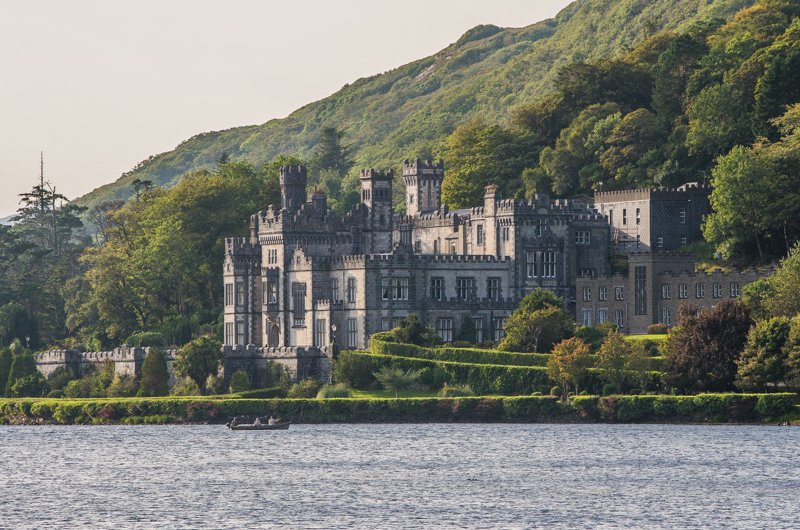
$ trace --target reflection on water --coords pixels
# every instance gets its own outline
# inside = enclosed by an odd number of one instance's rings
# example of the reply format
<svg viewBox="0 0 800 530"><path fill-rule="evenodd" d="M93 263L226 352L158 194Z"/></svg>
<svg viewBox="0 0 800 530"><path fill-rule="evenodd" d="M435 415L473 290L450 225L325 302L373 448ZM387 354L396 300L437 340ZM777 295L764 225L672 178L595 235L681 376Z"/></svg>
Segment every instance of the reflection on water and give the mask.
<svg viewBox="0 0 800 530"><path fill-rule="evenodd" d="M0 427L0 528L258 528L276 526L310 528L400 528L404 527L557 528L614 527L643 528L800 528L800 468L798 464L800 429L786 427L611 425L297 425L285 432L231 432L220 426Z"/></svg>

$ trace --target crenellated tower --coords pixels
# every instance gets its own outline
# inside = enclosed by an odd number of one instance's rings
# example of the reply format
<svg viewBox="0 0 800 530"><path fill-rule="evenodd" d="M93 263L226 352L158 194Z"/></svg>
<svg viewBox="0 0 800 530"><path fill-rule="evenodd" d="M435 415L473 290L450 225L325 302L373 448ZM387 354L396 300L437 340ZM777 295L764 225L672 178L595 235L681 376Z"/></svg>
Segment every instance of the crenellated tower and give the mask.
<svg viewBox="0 0 800 530"><path fill-rule="evenodd" d="M420 214L434 211L439 209L441 205L441 188L444 177L444 161L433 162L429 160L424 161L416 159L411 161L405 160L403 164L403 178L406 190L406 213L414 218Z"/></svg>
<svg viewBox="0 0 800 530"><path fill-rule="evenodd" d="M279 172L279 177L281 189L282 208L291 213L297 212L306 201L307 174L307 170L305 166L281 166Z"/></svg>
<svg viewBox="0 0 800 530"><path fill-rule="evenodd" d="M391 169L387 171L371 169L363 169L360 176L361 186L361 201L369 210L365 247L370 252L379 253L390 252L392 244L392 222L393 218L392 189L394 173Z"/></svg>

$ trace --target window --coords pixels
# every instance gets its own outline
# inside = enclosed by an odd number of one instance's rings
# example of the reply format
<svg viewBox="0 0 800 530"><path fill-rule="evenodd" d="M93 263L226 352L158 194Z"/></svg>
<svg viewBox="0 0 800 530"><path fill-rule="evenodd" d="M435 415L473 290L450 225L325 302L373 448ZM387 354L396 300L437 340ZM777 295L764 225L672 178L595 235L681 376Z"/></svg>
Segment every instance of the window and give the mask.
<svg viewBox="0 0 800 530"><path fill-rule="evenodd" d="M293 326L303 326L305 323L305 307L306 285L305 283L292 283L292 297L293 319Z"/></svg>
<svg viewBox="0 0 800 530"><path fill-rule="evenodd" d="M671 325L671 310L668 308L662 308L661 317L661 323L667 325Z"/></svg>
<svg viewBox="0 0 800 530"><path fill-rule="evenodd" d="M687 209L683 208L679 210L679 220L680 224L686 224L686 210Z"/></svg>
<svg viewBox="0 0 800 530"><path fill-rule="evenodd" d="M492 321L492 340L496 341L500 341L505 335L504 328L505 318L493 318Z"/></svg>
<svg viewBox="0 0 800 530"><path fill-rule="evenodd" d="M339 280L337 279L331 279L331 300L334 302L340 301Z"/></svg>
<svg viewBox="0 0 800 530"><path fill-rule="evenodd" d="M740 289L739 284L734 282L735 283L730 283L730 297L733 298L738 298L740 295Z"/></svg>
<svg viewBox="0 0 800 530"><path fill-rule="evenodd" d="M684 299L688 298L688 285L686 284L680 284L679 287L679 298Z"/></svg>
<svg viewBox="0 0 800 530"><path fill-rule="evenodd" d="M658 237L657 240L657 247L659 248L663 248L664 244L664 238L662 237Z"/></svg>
<svg viewBox="0 0 800 530"><path fill-rule="evenodd" d="M605 323L608 319L608 310L605 308L601 308L597 310L597 324L600 324Z"/></svg>
<svg viewBox="0 0 800 530"><path fill-rule="evenodd" d="M347 347L353 349L357 348L358 341L357 324L357 320L354 318L348 318L347 321L347 329L346 333L347 339Z"/></svg>
<svg viewBox="0 0 800 530"><path fill-rule="evenodd" d="M722 288L720 283L714 283L713 286L713 298L721 298L722 296Z"/></svg>
<svg viewBox="0 0 800 530"><path fill-rule="evenodd" d="M662 299L666 300L670 299L670 292L671 286L668 284L663 284L662 287Z"/></svg>
<svg viewBox="0 0 800 530"><path fill-rule="evenodd" d="M456 279L456 295L459 300L469 300L475 298L476 284L475 278L470 277L468 278L460 277Z"/></svg>
<svg viewBox="0 0 800 530"><path fill-rule="evenodd" d="M505 226L502 230L502 237L503 241L507 241L506 242L510 240L510 228Z"/></svg>
<svg viewBox="0 0 800 530"><path fill-rule="evenodd" d="M231 322L227 322L225 325L225 345L234 345L234 324Z"/></svg>
<svg viewBox="0 0 800 530"><path fill-rule="evenodd" d="M636 213L635 211L636 217L635 216L636 221L636 225L640 225L641 223L641 213L640 208L636 208Z"/></svg>
<svg viewBox="0 0 800 530"><path fill-rule="evenodd" d="M382 300L408 300L409 294L409 278L395 278L383 277L381 280L381 284Z"/></svg>
<svg viewBox="0 0 800 530"><path fill-rule="evenodd" d="M245 285L241 282L236 282L236 301L237 305L245 305Z"/></svg>
<svg viewBox="0 0 800 530"><path fill-rule="evenodd" d="M444 279L440 277L433 277L430 281L430 296L432 300L442 300L444 297Z"/></svg>
<svg viewBox="0 0 800 530"><path fill-rule="evenodd" d="M268 279L264 284L264 299L265 303L270 304L278 304L278 296L277 281L274 279Z"/></svg>
<svg viewBox="0 0 800 530"><path fill-rule="evenodd" d="M500 300L501 296L501 278L494 277L487 279L487 295L490 300L496 301Z"/></svg>
<svg viewBox="0 0 800 530"><path fill-rule="evenodd" d="M452 342L453 338L453 318L438 318L436 322L436 329L438 337L444 342Z"/></svg>
<svg viewBox="0 0 800 530"><path fill-rule="evenodd" d="M620 309L616 309L615 312L614 318L614 322L617 327L621 329L624 328L625 322L625 314L624 310Z"/></svg>
<svg viewBox="0 0 800 530"><path fill-rule="evenodd" d="M245 321L237 321L236 326L236 340L235 345L246 345L245 326Z"/></svg>
<svg viewBox="0 0 800 530"><path fill-rule="evenodd" d="M278 250L276 249L268 249L267 263L270 264L277 264L278 260Z"/></svg>
<svg viewBox="0 0 800 530"><path fill-rule="evenodd" d="M591 239L591 231L576 231L576 245L584 245L582 246L590 245Z"/></svg>
<svg viewBox="0 0 800 530"><path fill-rule="evenodd" d="M622 223L623 225L627 225L627 209L623 209L622 212Z"/></svg>
<svg viewBox="0 0 800 530"><path fill-rule="evenodd" d="M543 252L543 264L542 277L547 278L556 278L557 268L557 259L556 252L548 251Z"/></svg>
<svg viewBox="0 0 800 530"><path fill-rule="evenodd" d="M433 252L434 254L438 254L439 252L439 240L437 239L433 241Z"/></svg>
<svg viewBox="0 0 800 530"><path fill-rule="evenodd" d="M614 213L613 209L610 209L609 212L609 224L613 226L614 222Z"/></svg>
<svg viewBox="0 0 800 530"><path fill-rule="evenodd" d="M526 258L527 278L535 278L538 276L537 263L540 253L536 252L526 252Z"/></svg>
<svg viewBox="0 0 800 530"><path fill-rule="evenodd" d="M456 248L456 244L455 242L451 242L450 245L450 254L454 255L457 253Z"/></svg>
<svg viewBox="0 0 800 530"><path fill-rule="evenodd" d="M347 278L347 290L346 294L347 298L347 302L351 304L356 302L356 279L351 277Z"/></svg>
<svg viewBox="0 0 800 530"><path fill-rule="evenodd" d="M326 338L327 336L327 319L317 319L315 323L315 347L321 348L327 346Z"/></svg>
<svg viewBox="0 0 800 530"><path fill-rule="evenodd" d="M582 290L583 298L583 302L587 302L591 301L591 287L584 287Z"/></svg>
<svg viewBox="0 0 800 530"><path fill-rule="evenodd" d="M225 286L225 306L232 306L234 301L234 288L233 284L227 283Z"/></svg>
<svg viewBox="0 0 800 530"><path fill-rule="evenodd" d="M697 283L695 287L695 294L696 298L700 299L705 297L705 285L701 283Z"/></svg>
<svg viewBox="0 0 800 530"><path fill-rule="evenodd" d="M635 314L639 315L643 315L647 314L647 281L646 266L635 266L635 290L634 294L635 298Z"/></svg>
<svg viewBox="0 0 800 530"><path fill-rule="evenodd" d="M485 318L481 317L474 318L475 328L475 339L476 343L480 343L484 342L485 331L486 331L485 327L486 323Z"/></svg>
<svg viewBox="0 0 800 530"><path fill-rule="evenodd" d="M585 326L591 326L592 324L592 310L587 308L586 308L582 310L582 324Z"/></svg>
<svg viewBox="0 0 800 530"><path fill-rule="evenodd" d="M681 245L686 245L687 243L687 238L686 236L682 236L681 239Z"/></svg>
<svg viewBox="0 0 800 530"><path fill-rule="evenodd" d="M618 301L623 301L624 299L624 286L616 286L615 289L615 300Z"/></svg>
<svg viewBox="0 0 800 530"><path fill-rule="evenodd" d="M599 301L607 301L608 299L608 290L606 286L600 286L599 289Z"/></svg>
<svg viewBox="0 0 800 530"><path fill-rule="evenodd" d="M421 253L422 251L422 244L421 240L416 240L415 243L415 252L417 253Z"/></svg>
<svg viewBox="0 0 800 530"><path fill-rule="evenodd" d="M484 244L484 240L483 225L477 225L476 230L476 235L477 245L482 245Z"/></svg>

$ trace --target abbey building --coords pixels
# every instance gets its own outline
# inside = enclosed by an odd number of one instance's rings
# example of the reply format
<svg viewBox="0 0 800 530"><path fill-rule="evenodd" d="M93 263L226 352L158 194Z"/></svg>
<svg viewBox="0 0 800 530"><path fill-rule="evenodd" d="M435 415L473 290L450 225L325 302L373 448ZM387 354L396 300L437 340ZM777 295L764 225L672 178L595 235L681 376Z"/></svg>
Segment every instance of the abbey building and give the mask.
<svg viewBox="0 0 800 530"><path fill-rule="evenodd" d="M665 273L673 284L682 273L693 286L698 284L690 258L677 259L667 251L697 239L702 216L707 213L709 188L692 184L678 189L599 194L596 198L553 200L542 194L532 201L503 198L495 186L487 186L483 202L468 209L450 210L440 199L445 170L442 162L414 160L403 163L406 210L401 216L392 207L394 173L371 169L361 171L361 202L343 217L328 209L326 195L318 190L307 197L307 175L304 167L282 167L280 172L281 202L251 216L249 237L226 239L224 274L225 319L224 340L229 353L246 348L277 352L295 348L326 352L332 344L349 349L367 349L370 335L394 327L398 319L415 312L447 342L457 340L463 329L473 329L475 342L497 341L504 335L504 323L524 295L537 288L548 288L563 298L580 323L594 324L614 318L625 332L641 332L667 314L660 311L675 304L654 302ZM645 274L646 279L628 278L626 270L611 271L613 256L631 257L635 274ZM638 289L642 301L629 305L624 296ZM735 293L755 276L737 276ZM711 284L733 284L723 277ZM622 300L610 296L620 287ZM636 256L646 252L647 260Z"/></svg>

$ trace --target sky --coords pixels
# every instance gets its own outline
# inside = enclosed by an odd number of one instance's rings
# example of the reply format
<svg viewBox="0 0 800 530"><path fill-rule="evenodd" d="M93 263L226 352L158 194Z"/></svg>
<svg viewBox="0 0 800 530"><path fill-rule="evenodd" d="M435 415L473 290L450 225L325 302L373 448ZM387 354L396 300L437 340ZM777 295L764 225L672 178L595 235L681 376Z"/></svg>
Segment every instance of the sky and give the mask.
<svg viewBox="0 0 800 530"><path fill-rule="evenodd" d="M147 157L169 150L197 133L266 122L331 94L356 79L383 72L439 51L478 23L518 28L553 16L571 0L403 0L396 2L365 0L218 0L102 0L0 0L0 218L16 211L18 194L29 190L38 180L40 151L44 151L45 178L71 199L112 181Z"/></svg>

